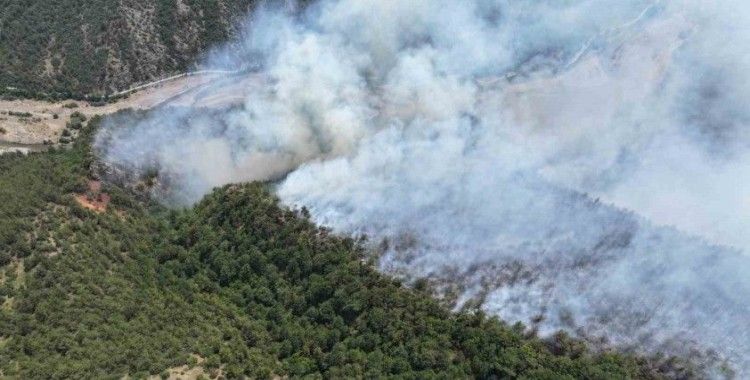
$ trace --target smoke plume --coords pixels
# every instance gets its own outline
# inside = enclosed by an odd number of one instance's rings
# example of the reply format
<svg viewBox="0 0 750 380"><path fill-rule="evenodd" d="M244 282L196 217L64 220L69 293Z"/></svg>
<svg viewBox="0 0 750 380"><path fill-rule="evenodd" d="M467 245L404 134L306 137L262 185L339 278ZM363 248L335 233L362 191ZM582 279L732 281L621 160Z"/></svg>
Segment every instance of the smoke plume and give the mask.
<svg viewBox="0 0 750 380"><path fill-rule="evenodd" d="M457 308L476 306L510 321L524 321L545 335L561 328L586 337L605 337L609 344L648 352L693 355L732 367L739 377L750 377L750 195L750 19L750 6L741 1L671 1L349 0L327 0L297 12L269 7L256 11L240 41L215 52L211 63L221 67L255 65L261 69L209 90L219 94L240 92L242 102L208 110L162 108L137 121L115 118L101 131L97 145L105 162L139 171L155 168L173 180L168 198L190 204L214 187L236 181L277 181L277 194L289 205L307 207L317 221L343 233L366 233L380 250L380 269L409 279L428 278ZM712 377L729 376L715 368Z"/></svg>

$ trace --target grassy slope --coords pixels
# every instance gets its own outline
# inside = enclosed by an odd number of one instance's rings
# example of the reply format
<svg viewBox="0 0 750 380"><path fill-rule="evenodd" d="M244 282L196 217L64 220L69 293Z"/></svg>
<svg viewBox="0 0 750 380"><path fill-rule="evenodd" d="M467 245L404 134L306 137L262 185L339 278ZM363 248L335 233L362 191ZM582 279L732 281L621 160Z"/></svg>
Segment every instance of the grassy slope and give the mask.
<svg viewBox="0 0 750 380"><path fill-rule="evenodd" d="M192 209L176 211L141 203L112 185L105 189L113 195L113 205L106 213L97 214L79 207L70 193L83 191L91 158L87 141L93 127L87 127L72 149L26 156L0 156L0 304L0 374L24 379L118 378L125 374L141 377L189 362L191 353L206 358L205 368L222 368L224 376L263 378L276 375L323 377L488 378L578 379L660 378L647 360L614 353L589 354L580 343L561 336L552 344L523 334L523 328L509 326L480 314L451 314L422 291L410 290L376 272L366 261L357 242L334 236L312 224L305 216L285 208L259 184L235 185L216 190Z"/></svg>

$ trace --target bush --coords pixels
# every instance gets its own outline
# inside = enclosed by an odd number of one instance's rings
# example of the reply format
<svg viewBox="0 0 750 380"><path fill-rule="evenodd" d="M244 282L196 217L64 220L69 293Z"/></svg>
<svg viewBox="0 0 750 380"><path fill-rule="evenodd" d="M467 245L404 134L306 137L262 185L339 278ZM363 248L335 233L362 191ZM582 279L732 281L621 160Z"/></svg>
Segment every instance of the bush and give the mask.
<svg viewBox="0 0 750 380"><path fill-rule="evenodd" d="M9 252L5 251L0 251L0 267L4 266L10 263L12 258Z"/></svg>
<svg viewBox="0 0 750 380"><path fill-rule="evenodd" d="M27 112L20 112L8 111L8 115L13 116L15 116L21 118L28 118L33 116L31 113Z"/></svg>
<svg viewBox="0 0 750 380"><path fill-rule="evenodd" d="M80 130L83 126L82 122L80 120L74 119L66 123L66 128L74 130Z"/></svg>
<svg viewBox="0 0 750 380"><path fill-rule="evenodd" d="M71 119L76 119L82 121L82 122L87 120L87 117L82 113L78 111L76 111L71 114Z"/></svg>

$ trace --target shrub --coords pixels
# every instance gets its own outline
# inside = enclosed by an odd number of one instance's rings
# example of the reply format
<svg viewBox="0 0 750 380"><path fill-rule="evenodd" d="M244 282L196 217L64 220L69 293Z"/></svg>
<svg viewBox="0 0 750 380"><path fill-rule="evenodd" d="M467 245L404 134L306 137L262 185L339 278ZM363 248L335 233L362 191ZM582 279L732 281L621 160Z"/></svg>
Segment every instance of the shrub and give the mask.
<svg viewBox="0 0 750 380"><path fill-rule="evenodd" d="M21 118L27 118L33 116L31 113L27 112L20 112L8 111L8 115L13 116L15 116Z"/></svg>
<svg viewBox="0 0 750 380"><path fill-rule="evenodd" d="M76 111L71 114L71 119L77 119L81 121L86 121L87 119L87 117L82 113L78 111Z"/></svg>
<svg viewBox="0 0 750 380"><path fill-rule="evenodd" d="M72 120L66 123L66 128L72 129L73 130L77 130L81 129L83 125L81 121L77 119L72 119Z"/></svg>

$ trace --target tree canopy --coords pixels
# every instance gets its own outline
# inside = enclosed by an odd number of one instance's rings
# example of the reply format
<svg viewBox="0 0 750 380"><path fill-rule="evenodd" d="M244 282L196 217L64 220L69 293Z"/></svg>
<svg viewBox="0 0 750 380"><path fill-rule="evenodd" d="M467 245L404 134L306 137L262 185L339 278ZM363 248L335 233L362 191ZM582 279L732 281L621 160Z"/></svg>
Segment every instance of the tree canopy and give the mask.
<svg viewBox="0 0 750 380"><path fill-rule="evenodd" d="M452 313L432 298L428 289L413 289L375 271L361 242L333 234L311 222L304 211L287 209L260 183L230 185L216 190L195 206L177 211L137 197L112 183L93 188L90 168L95 159L90 148L91 135L101 120L95 117L82 126L80 137L68 148L26 155L8 154L0 156L0 314L0 377L39 379L148 377L182 365L201 366L210 377L239 378L301 377L312 378L420 378L644 379L695 375L685 368L623 353L588 351L583 343L561 333L548 340L538 339L519 325L509 325L480 311ZM79 200L94 191L108 194L106 211L86 208Z"/></svg>

